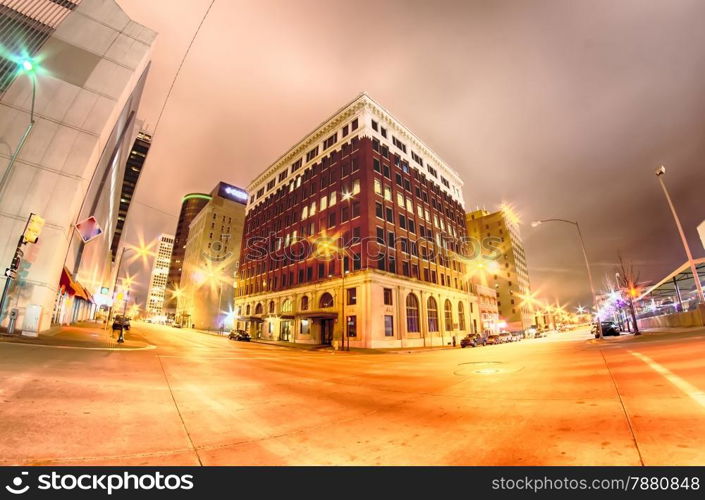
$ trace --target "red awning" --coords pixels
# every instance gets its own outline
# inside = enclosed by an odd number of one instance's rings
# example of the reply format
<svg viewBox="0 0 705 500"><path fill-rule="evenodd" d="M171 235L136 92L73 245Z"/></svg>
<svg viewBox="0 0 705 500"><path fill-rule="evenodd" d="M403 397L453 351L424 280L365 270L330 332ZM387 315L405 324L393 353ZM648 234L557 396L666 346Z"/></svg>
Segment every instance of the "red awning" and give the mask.
<svg viewBox="0 0 705 500"><path fill-rule="evenodd" d="M70 295L77 297L86 301L92 302L92 296L79 282L75 280L70 272L66 267L64 267L61 275L59 284L61 289Z"/></svg>

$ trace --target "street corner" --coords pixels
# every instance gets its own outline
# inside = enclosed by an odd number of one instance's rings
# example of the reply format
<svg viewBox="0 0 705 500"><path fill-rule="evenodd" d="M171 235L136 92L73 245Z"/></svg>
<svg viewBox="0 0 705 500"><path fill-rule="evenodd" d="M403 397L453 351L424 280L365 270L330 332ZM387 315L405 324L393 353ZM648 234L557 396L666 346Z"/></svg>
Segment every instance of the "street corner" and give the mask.
<svg viewBox="0 0 705 500"><path fill-rule="evenodd" d="M0 335L0 342L18 345L72 349L103 350L148 350L156 347L140 339L132 338L127 334L124 342L119 343L117 335L105 330L68 327L54 328L46 333L41 333L35 337L20 335L10 335L4 334Z"/></svg>

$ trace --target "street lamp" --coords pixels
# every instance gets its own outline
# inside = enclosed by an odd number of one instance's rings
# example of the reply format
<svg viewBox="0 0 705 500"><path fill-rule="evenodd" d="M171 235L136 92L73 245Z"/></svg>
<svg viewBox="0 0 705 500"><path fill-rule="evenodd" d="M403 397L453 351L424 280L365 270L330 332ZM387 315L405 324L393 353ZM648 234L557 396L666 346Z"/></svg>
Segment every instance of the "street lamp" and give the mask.
<svg viewBox="0 0 705 500"><path fill-rule="evenodd" d="M555 218L548 219L543 219L532 222L531 227L535 228L545 222L561 222L573 225L577 230L581 247L585 262L592 296L593 306L596 310L597 328L598 338L602 338L602 329L599 310L592 276L589 262L582 234L580 227L577 221L573 221Z"/></svg>
<svg viewBox="0 0 705 500"><path fill-rule="evenodd" d="M342 301L342 330L341 349L350 351L347 316L345 314L345 307L347 299L345 284L345 277L348 271L345 268L346 251L345 253L346 242L343 240L342 249L341 283L342 289L341 299ZM351 204L353 196L352 192L343 192L342 196L342 200L348 202L348 223L347 227L351 228L352 214ZM345 345L347 341L347 349L346 349ZM343 239L345 234L343 231ZM352 233L350 237L352 241Z"/></svg>
<svg viewBox="0 0 705 500"><path fill-rule="evenodd" d="M114 280L112 289L114 294L117 286L117 282L125 253L128 251L132 251L136 253L139 257L146 257L149 253L149 248L143 246L137 247L127 246L123 246L118 261ZM113 314L113 306L111 305L106 324L106 330ZM128 276L122 279L126 280L131 284L132 279ZM147 310L149 305L147 304Z"/></svg>
<svg viewBox="0 0 705 500"><path fill-rule="evenodd" d="M680 221L664 182L662 178L666 171L665 166L661 165L655 172L666 198L674 218L676 226L680 235L682 242L696 286L698 298L701 303L705 304L705 297L698 273L685 235Z"/></svg>
<svg viewBox="0 0 705 500"><path fill-rule="evenodd" d="M35 123L34 114L36 91L36 76L37 66L31 58L22 58L17 60L18 68L18 72L27 74L32 84L32 94L30 116L30 121L25 130L15 150L10 158L8 165L0 180L0 197L1 197L9 180L11 174L16 160L20 153Z"/></svg>

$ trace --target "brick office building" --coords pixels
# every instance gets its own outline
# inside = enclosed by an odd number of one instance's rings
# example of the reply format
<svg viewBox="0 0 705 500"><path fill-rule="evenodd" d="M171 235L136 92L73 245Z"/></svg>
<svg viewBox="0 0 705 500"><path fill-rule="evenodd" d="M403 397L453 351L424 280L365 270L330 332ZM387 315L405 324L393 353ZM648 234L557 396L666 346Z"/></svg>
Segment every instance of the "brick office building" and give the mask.
<svg viewBox="0 0 705 500"><path fill-rule="evenodd" d="M477 313L466 279L460 239L465 235L465 214L461 190L463 181L431 149L366 94L361 94L296 144L250 184L236 299L237 325L257 337L296 342L371 348L452 344L470 331L471 317Z"/></svg>

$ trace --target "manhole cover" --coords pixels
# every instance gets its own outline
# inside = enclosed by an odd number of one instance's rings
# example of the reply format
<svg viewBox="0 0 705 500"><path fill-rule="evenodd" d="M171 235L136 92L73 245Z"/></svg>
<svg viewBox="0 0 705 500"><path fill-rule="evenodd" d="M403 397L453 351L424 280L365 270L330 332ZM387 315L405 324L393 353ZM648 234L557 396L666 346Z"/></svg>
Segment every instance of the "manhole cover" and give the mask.
<svg viewBox="0 0 705 500"><path fill-rule="evenodd" d="M477 361L475 362L467 362L459 364L454 373L457 376L484 375L493 375L516 372L524 368L520 366L506 365L505 363L496 361Z"/></svg>

